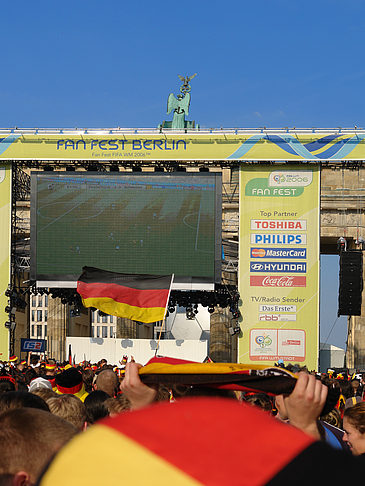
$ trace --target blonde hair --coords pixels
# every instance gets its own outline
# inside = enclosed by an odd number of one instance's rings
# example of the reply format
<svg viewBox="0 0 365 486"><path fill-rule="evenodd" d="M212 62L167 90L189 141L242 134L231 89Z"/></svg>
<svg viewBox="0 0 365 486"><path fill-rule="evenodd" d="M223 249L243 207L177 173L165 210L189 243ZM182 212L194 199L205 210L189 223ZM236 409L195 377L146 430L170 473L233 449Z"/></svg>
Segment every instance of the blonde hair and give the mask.
<svg viewBox="0 0 365 486"><path fill-rule="evenodd" d="M84 403L77 397L71 394L64 394L49 398L46 402L50 409L51 413L60 417L69 422L73 425L79 430L83 430L86 420L86 409Z"/></svg>
<svg viewBox="0 0 365 486"><path fill-rule="evenodd" d="M131 407L131 405L128 399L123 395L120 396L116 398L111 398L107 399L104 403L109 412L110 416L114 416L119 414L120 413L128 411Z"/></svg>
<svg viewBox="0 0 365 486"><path fill-rule="evenodd" d="M57 394L57 393L50 389L44 388L40 388L33 390L31 393L40 397L44 400L46 401L50 398L59 396Z"/></svg>

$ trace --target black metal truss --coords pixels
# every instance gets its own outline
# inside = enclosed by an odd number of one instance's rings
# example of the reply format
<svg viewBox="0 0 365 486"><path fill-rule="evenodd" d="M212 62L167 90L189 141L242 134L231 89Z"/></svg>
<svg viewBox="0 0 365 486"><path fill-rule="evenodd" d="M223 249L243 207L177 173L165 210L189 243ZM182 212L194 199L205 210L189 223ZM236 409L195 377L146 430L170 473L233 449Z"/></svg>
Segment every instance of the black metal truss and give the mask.
<svg viewBox="0 0 365 486"><path fill-rule="evenodd" d="M218 306L222 308L229 308L232 314L233 318L238 318L240 315L238 308L240 297L236 285L226 285L216 284L214 291L195 290L189 291L171 290L168 306L169 311L173 312L177 306L186 308L187 310L196 308L199 303L204 307L207 307L209 312L214 312L214 308ZM62 304L72 306L79 310L82 306L81 297L74 288L37 288L34 284L29 291L34 295L41 294L45 294L49 295L53 298L60 298Z"/></svg>
<svg viewBox="0 0 365 486"><path fill-rule="evenodd" d="M15 335L15 309L25 309L26 303L23 297L29 292L29 286L23 286L25 272L29 271L29 243L26 237L28 233L24 226L26 226L17 213L17 205L19 201L30 201L30 178L15 161L11 163L12 173L11 204L11 243L10 266L11 270L9 286L6 292L8 299L8 304L6 309L8 312L8 319L6 326L9 330L9 354L14 355Z"/></svg>
<svg viewBox="0 0 365 486"><path fill-rule="evenodd" d="M240 161L232 161L224 160L220 161L200 160L183 161L181 160L129 160L117 160L113 159L107 160L54 160L37 160L17 160L16 164L18 168L22 168L38 170L60 170L64 169L69 170L89 170L105 172L118 168L128 169L149 168L152 170L171 172L184 168L192 167L201 169L218 168L232 168L239 167Z"/></svg>

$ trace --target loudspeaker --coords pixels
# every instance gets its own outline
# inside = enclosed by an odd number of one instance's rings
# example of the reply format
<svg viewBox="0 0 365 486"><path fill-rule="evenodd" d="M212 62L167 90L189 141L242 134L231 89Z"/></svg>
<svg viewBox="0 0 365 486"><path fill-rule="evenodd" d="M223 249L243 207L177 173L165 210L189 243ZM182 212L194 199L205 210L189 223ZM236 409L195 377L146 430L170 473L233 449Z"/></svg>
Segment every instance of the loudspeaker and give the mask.
<svg viewBox="0 0 365 486"><path fill-rule="evenodd" d="M339 290L339 296L338 300L339 304L338 311L338 316L343 315L361 315L361 308L363 284L363 256L361 250L351 250L347 251L341 252L340 257Z"/></svg>

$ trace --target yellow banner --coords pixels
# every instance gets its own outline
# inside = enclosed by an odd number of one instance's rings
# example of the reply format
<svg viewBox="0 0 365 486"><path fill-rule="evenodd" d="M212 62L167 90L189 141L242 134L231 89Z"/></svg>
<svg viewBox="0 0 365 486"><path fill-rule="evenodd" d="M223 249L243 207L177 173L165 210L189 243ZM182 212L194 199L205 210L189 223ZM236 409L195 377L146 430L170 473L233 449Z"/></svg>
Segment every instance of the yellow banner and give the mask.
<svg viewBox="0 0 365 486"><path fill-rule="evenodd" d="M10 282L10 260L11 238L11 169L9 164L0 164L0 252L0 360L8 360L9 346L9 330L5 328L5 324L8 320L8 314L4 313L8 301L5 292Z"/></svg>
<svg viewBox="0 0 365 486"><path fill-rule="evenodd" d="M320 187L320 170L318 165L306 167L295 165L258 165L241 167L240 180L240 237L239 266L239 290L242 302L241 310L243 321L241 327L243 334L239 341L239 363L273 363L279 360L304 364L311 370L318 368L319 275L320 207L319 203Z"/></svg>
<svg viewBox="0 0 365 486"><path fill-rule="evenodd" d="M365 160L365 133L344 133L332 130L315 133L288 133L283 130L269 133L256 129L252 133L212 132L169 134L156 131L149 134L131 134L131 131L92 135L86 130L76 134L62 133L54 134L45 132L41 134L28 134L15 129L12 133L0 134L0 159L14 160L24 159L65 160L217 160L316 160Z"/></svg>

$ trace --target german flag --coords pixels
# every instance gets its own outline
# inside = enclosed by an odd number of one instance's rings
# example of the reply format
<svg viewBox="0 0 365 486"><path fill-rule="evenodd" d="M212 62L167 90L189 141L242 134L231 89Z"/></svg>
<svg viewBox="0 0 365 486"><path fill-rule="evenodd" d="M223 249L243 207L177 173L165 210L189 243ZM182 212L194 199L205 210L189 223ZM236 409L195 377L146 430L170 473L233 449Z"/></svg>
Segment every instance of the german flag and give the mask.
<svg viewBox="0 0 365 486"><path fill-rule="evenodd" d="M91 267L83 267L83 272L79 278L77 284L77 291L81 296L84 307L94 307L108 314L119 317L127 318L145 323L151 323L164 319L172 282L172 275L163 276L123 274L103 270Z"/></svg>
<svg viewBox="0 0 365 486"><path fill-rule="evenodd" d="M165 402L99 422L81 434L76 435L55 457L37 484L41 486L98 486L102 485L115 486L123 484L147 486L262 486L343 484L347 478L361 478L361 462L348 455L312 438L299 430L275 419L253 406L226 399L195 398L178 400L173 404ZM98 451L98 459L93 467L79 467L90 462L90 451ZM324 468L323 464L341 464L341 467Z"/></svg>
<svg viewBox="0 0 365 486"><path fill-rule="evenodd" d="M233 390L257 393L264 393L272 396L292 393L297 380L297 375L280 367L268 367L264 365L248 365L237 363L199 363L166 357L153 357L146 365L139 369L139 374L141 381L149 386L159 384L167 386L180 385L187 385L201 391L208 388ZM326 402L321 414L323 416L330 412L335 406L339 398L339 392L337 388L329 387Z"/></svg>

